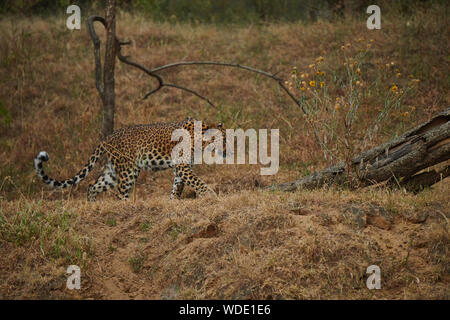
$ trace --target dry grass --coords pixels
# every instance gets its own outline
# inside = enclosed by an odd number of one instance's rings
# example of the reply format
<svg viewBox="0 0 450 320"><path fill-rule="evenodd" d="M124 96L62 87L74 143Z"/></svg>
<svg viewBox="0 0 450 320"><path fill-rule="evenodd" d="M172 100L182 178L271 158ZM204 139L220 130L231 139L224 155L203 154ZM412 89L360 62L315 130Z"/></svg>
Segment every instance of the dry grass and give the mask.
<svg viewBox="0 0 450 320"><path fill-rule="evenodd" d="M442 185L438 192L415 196L372 189L360 194L336 190L289 193L272 193L257 191L243 191L215 199L187 199L168 202L166 195L151 196L144 200L126 203L109 200L89 204L83 200L53 201L15 201L2 203L1 292L3 298L85 298L228 299L384 299L449 298L448 284L450 271L448 225L443 214L448 206L448 186ZM18 228L17 216L33 218L35 224L46 225L47 221L60 220L64 210L69 210L71 218L67 231L61 223L50 226L54 232L48 239L41 230L29 237L27 232L14 233L20 239L19 246L8 237L11 224ZM362 225L355 224L352 216L347 214L349 208L357 208L364 211L368 204L385 209L390 218L388 228L370 221ZM82 290L73 293L65 288L65 268L72 263L82 265ZM382 290L369 291L366 287L366 268L373 263L381 267ZM50 248L59 242L63 244L59 255L54 255ZM429 216L425 222L419 223L413 217ZM37 210L43 212L41 216L32 213ZM42 243L49 249L41 249Z"/></svg>
<svg viewBox="0 0 450 320"><path fill-rule="evenodd" d="M94 85L92 46L85 28L78 32L66 31L63 18L13 20L6 17L0 20L0 107L4 109L0 122L0 298L181 298L338 299L342 298L359 299L449 298L448 180L417 196L368 188L358 193L337 190L301 191L292 194L262 192L258 187L295 178L327 165L300 112L270 80L232 69L204 67L177 69L164 73L169 80L196 89L217 103L219 108L214 110L201 100L182 92L166 89L146 101L139 100L152 84L139 71L117 64L116 80L117 128L128 124L178 120L188 116L224 122L227 127L255 128L280 128L280 172L273 177L260 177L258 166L201 166L195 170L221 194L219 199L192 199L189 189L184 200L167 202L172 180L170 172L141 175L133 202L119 203L110 195L104 195L94 204L85 202L87 182L68 192L49 191L36 179L31 160L41 150L48 151L51 158L47 167L50 176L66 178L74 174L98 143L101 103ZM145 65L156 66L179 60L209 60L232 61L274 71L282 70L287 78L293 66L304 69L326 50L329 64L342 44L369 35L358 20L342 23L288 24L240 27L227 26L155 24L137 16L121 15L118 19L118 35L134 39L135 45L126 52ZM447 29L443 10L431 9L426 13L418 12L409 19L385 20L381 31L372 33L374 56L394 60L400 67L421 80L418 90L404 103L416 110L407 116L392 114L392 124L373 141L377 144L449 106ZM70 263L82 266L82 291L73 292L65 289L65 270ZM365 269L372 264L380 265L382 272L382 290L368 290L365 286ZM383 209L388 218L369 215L373 206Z"/></svg>

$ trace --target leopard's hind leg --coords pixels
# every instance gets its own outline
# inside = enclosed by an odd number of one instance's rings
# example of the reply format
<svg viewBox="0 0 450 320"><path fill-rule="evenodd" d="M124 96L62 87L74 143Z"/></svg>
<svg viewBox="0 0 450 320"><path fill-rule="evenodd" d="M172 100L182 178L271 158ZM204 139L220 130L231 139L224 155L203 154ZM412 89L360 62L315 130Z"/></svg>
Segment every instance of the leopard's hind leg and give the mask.
<svg viewBox="0 0 450 320"><path fill-rule="evenodd" d="M90 185L88 191L88 201L95 201L97 194L107 191L108 189L113 188L117 185L117 179L115 171L113 166L111 162L108 162L104 171L97 179L95 183Z"/></svg>
<svg viewBox="0 0 450 320"><path fill-rule="evenodd" d="M118 192L119 199L124 200L129 199L129 193L130 191L133 187L140 173L140 169L137 167L132 167L134 168L128 167L130 168L123 168L118 174L118 188L119 194Z"/></svg>

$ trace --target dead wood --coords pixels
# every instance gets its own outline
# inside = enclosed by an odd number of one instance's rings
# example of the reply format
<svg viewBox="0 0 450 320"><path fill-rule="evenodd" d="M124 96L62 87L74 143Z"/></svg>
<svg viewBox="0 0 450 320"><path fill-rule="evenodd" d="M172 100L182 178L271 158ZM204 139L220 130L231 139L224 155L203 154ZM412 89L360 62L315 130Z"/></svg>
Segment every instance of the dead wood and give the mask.
<svg viewBox="0 0 450 320"><path fill-rule="evenodd" d="M348 185L349 178L347 175L349 171L355 173L357 181L357 187L362 187L387 181L390 186L404 187L408 191L417 192L436 183L449 176L449 166L440 171L433 170L428 172L419 173L420 171L446 161L450 159L450 107L448 109L432 118L432 119L381 145L367 151L352 159L351 170L347 170L345 162L343 162L297 180L267 187L272 190L292 191L302 188L311 189L334 185Z"/></svg>

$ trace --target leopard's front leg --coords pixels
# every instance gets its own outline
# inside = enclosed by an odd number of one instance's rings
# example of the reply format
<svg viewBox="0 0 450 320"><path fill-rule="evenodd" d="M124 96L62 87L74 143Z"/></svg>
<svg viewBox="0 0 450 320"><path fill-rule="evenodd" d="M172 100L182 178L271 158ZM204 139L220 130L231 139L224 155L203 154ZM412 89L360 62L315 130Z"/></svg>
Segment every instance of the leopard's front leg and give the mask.
<svg viewBox="0 0 450 320"><path fill-rule="evenodd" d="M212 194L217 195L213 189L211 188L196 175L192 170L191 165L187 164L180 164L175 166L175 178L180 178L182 183L191 187L195 190L197 196L202 196L206 194Z"/></svg>
<svg viewBox="0 0 450 320"><path fill-rule="evenodd" d="M171 194L169 199L173 199L175 197L179 199L180 197L181 199L181 195L184 188L184 183L181 178L176 175L176 170L174 170L175 178L174 176L174 181Z"/></svg>

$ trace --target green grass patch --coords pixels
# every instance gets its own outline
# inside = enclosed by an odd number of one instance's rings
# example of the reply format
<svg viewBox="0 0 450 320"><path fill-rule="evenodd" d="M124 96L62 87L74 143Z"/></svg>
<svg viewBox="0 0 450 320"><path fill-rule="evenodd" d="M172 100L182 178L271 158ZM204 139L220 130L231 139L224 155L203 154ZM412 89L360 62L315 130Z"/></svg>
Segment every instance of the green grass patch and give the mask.
<svg viewBox="0 0 450 320"><path fill-rule="evenodd" d="M36 246L45 257L51 259L60 260L64 264L75 264L81 266L85 265L87 258L93 254L93 245L89 239L80 235L74 227L77 223L78 215L71 211L61 206L50 212L41 207L41 201L34 203L26 203L20 208L12 212L7 212L2 208L0 211L0 238L17 246L31 247Z"/></svg>

